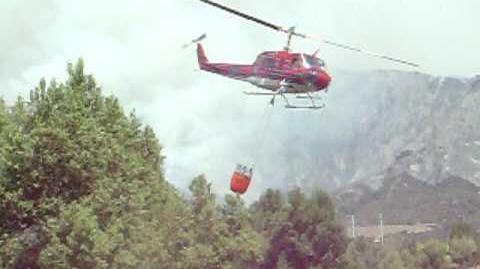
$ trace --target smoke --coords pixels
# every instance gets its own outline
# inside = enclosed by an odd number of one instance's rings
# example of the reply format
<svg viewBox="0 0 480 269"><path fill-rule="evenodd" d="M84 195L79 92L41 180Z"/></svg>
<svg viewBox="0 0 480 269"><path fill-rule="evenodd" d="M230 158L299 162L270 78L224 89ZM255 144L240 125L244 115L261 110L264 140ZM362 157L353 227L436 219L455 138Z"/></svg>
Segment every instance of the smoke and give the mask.
<svg viewBox="0 0 480 269"><path fill-rule="evenodd" d="M167 178L181 188L185 188L193 176L204 172L213 183L215 190L220 193L227 192L230 173L237 162L251 163L258 156L254 180L247 199L255 197L259 192L268 187L284 188L310 180L314 170L321 169L321 157L339 151L337 146L351 140L350 133L352 122L359 120L356 111L363 100L353 100L335 88L343 83L335 80L327 98L328 110L292 112L279 107L273 109L271 121L260 149L254 147L263 135L258 127L265 114L268 99L245 96L240 92L253 89L251 85L198 71L194 49L181 50L181 45L202 33L209 34L205 44L207 54L211 61L251 63L260 51L278 49L284 46L285 36L210 7L198 1L149 0L141 1L121 0L109 1L21 0L0 2L0 94L11 103L17 95L25 95L43 77L61 79L65 77L65 63L83 56L88 71L94 73L107 94L116 94L128 110L134 109L143 121L154 127L165 149ZM249 1L231 0L223 3L285 26L295 25L302 32L415 61L421 64L423 71L439 75L449 74L467 76L479 73L478 58L473 57L480 44L480 38L474 28L480 22L475 11L480 9L480 3L474 0L457 2L427 0L422 2L369 0L360 2L351 0L301 1ZM357 70L390 68L407 69L398 65L327 47L321 46L320 52L334 76L342 69ZM294 49L313 52L317 45L295 39ZM333 188L336 182L326 182L322 187Z"/></svg>

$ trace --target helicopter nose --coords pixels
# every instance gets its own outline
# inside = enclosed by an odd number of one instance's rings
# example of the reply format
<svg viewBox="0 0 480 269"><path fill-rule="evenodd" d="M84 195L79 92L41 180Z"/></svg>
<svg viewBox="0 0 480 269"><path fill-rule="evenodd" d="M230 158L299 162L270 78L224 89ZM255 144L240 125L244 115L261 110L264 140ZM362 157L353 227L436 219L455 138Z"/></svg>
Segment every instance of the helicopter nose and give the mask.
<svg viewBox="0 0 480 269"><path fill-rule="evenodd" d="M318 89L322 89L328 87L331 81L331 77L326 71L322 70L317 73L316 78L315 84Z"/></svg>

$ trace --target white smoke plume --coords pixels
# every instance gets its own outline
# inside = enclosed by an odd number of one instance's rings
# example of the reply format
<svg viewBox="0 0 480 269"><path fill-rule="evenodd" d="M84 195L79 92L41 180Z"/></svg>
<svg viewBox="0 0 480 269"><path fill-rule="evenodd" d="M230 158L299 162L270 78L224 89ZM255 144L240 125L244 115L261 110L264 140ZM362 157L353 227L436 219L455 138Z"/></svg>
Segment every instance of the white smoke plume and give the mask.
<svg viewBox="0 0 480 269"><path fill-rule="evenodd" d="M168 179L181 188L185 188L192 177L200 173L205 173L219 193L227 192L229 176L236 162L252 162L255 151L253 147L261 135L258 128L268 100L263 98L246 97L240 92L253 89L250 85L197 71L194 49L181 50L181 45L202 33L209 34L205 44L207 55L212 61L251 63L260 51L279 49L284 46L284 36L193 0L154 0L136 1L126 0L84 1L62 0L8 0L0 2L0 95L10 103L19 95L26 95L41 77L64 79L66 63L83 56L88 71L94 73L106 92L117 95L126 109L134 109L142 120L155 128L167 156L166 169ZM440 75L470 76L480 72L477 51L480 46L480 37L478 33L480 2L475 0L455 1L439 0L412 1L354 0L300 1L275 0L259 1L222 0L223 3L281 25L289 26L294 25L302 32L415 61L422 65L420 71ZM286 111L280 107L275 108L258 161L251 192L246 196L251 198L267 187L284 187L300 182L309 176L309 171L299 172L316 166L315 146L322 154L335 151L335 145L350 139L348 132L352 122L357 120L354 107L363 100L346 100L334 89L340 82L334 80L327 100L328 110L317 112L296 112ZM404 67L333 48L322 46L319 51L334 75L341 69L356 70L391 68L410 70ZM294 39L294 49L313 53L318 45ZM300 162L294 157L310 151L309 163Z"/></svg>

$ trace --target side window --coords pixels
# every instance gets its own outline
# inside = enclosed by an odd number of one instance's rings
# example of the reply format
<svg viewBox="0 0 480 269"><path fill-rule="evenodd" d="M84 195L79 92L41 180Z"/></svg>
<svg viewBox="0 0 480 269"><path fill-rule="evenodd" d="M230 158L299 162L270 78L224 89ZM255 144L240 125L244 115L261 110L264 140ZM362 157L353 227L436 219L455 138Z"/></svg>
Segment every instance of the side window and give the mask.
<svg viewBox="0 0 480 269"><path fill-rule="evenodd" d="M254 73L256 73L260 71L265 69L269 69L276 68L278 63L277 62L276 60L267 55L261 55L263 56L259 56L255 62L253 70Z"/></svg>
<svg viewBox="0 0 480 269"><path fill-rule="evenodd" d="M271 58L267 57L265 58L264 59L263 66L266 68L274 68L276 64L275 60Z"/></svg>

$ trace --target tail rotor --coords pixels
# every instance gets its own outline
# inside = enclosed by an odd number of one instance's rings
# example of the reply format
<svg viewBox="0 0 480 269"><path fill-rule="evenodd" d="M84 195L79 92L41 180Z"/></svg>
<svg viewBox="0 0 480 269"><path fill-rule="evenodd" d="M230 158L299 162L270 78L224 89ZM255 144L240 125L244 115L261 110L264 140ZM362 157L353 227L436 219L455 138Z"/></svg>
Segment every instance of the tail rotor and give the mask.
<svg viewBox="0 0 480 269"><path fill-rule="evenodd" d="M198 43L205 39L208 36L205 33L200 36L183 45L182 48L183 49L185 49L189 47L194 44Z"/></svg>

